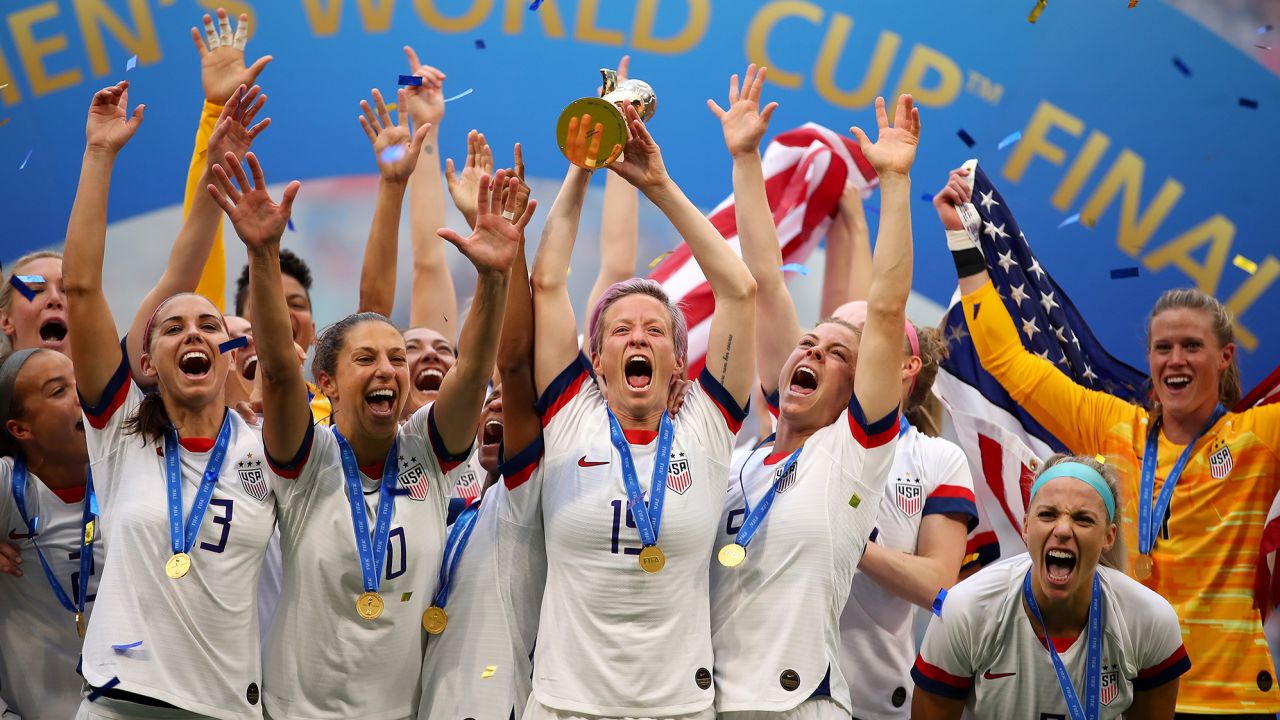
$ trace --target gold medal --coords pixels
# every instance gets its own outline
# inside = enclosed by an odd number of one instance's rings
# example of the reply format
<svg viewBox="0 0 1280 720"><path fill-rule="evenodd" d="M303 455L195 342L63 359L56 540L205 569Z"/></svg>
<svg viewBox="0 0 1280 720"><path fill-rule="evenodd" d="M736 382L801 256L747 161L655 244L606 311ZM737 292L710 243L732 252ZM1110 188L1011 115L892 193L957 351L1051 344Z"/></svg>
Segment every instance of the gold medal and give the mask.
<svg viewBox="0 0 1280 720"><path fill-rule="evenodd" d="M75 612L75 623L78 636L82 639L86 636L86 624L84 616L82 612Z"/></svg>
<svg viewBox="0 0 1280 720"><path fill-rule="evenodd" d="M725 545L721 548L718 554L718 559L721 564L726 567L736 567L744 561L746 556L746 550L742 545L735 543Z"/></svg>
<svg viewBox="0 0 1280 720"><path fill-rule="evenodd" d="M376 592L369 591L362 594L356 599L356 609L359 616L366 620L372 621L376 619L382 614L384 607L384 602L381 596Z"/></svg>
<svg viewBox="0 0 1280 720"><path fill-rule="evenodd" d="M1134 566L1134 576L1139 581L1145 581L1151 577L1153 570L1154 564L1153 560L1149 554L1140 554L1135 561Z"/></svg>
<svg viewBox="0 0 1280 720"><path fill-rule="evenodd" d="M191 557L186 553L180 552L172 555L166 563L165 567L165 571L168 577L175 580L183 577L189 572L192 562Z"/></svg>
<svg viewBox="0 0 1280 720"><path fill-rule="evenodd" d="M422 618L422 624L425 631L433 635L439 635L444 631L448 623L448 616L444 609L433 605L424 612Z"/></svg>
<svg viewBox="0 0 1280 720"><path fill-rule="evenodd" d="M666 562L664 553L655 545L650 545L642 548L639 555L639 562L641 569L650 574L658 572L662 570Z"/></svg>

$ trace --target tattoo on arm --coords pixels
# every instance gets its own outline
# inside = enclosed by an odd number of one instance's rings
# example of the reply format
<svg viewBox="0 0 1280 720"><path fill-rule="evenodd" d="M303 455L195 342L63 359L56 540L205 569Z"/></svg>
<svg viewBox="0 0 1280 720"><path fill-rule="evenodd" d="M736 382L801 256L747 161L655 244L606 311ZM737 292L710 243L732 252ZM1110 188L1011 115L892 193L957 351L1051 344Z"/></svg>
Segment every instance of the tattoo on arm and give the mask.
<svg viewBox="0 0 1280 720"><path fill-rule="evenodd" d="M423 144L423 154L433 154L434 150L433 146L429 144Z"/></svg>
<svg viewBox="0 0 1280 720"><path fill-rule="evenodd" d="M719 380L722 386L726 379L731 349L732 348L733 336L729 335L727 339L725 350L722 356L723 365L722 366L722 371Z"/></svg>

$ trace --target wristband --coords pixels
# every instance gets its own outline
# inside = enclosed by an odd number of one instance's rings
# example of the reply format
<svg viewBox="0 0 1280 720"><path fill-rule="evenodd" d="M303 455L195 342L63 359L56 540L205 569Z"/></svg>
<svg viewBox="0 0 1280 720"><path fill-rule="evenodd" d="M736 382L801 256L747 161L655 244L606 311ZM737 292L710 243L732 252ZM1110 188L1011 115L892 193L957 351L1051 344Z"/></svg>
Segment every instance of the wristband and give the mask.
<svg viewBox="0 0 1280 720"><path fill-rule="evenodd" d="M958 277L963 278L977 274L986 270L985 258L977 247L965 249L952 251L953 260L955 264Z"/></svg>
<svg viewBox="0 0 1280 720"><path fill-rule="evenodd" d="M978 248L977 242L967 230L962 229L960 230L947 230L946 233L947 244L948 248L954 252L973 248L974 249Z"/></svg>

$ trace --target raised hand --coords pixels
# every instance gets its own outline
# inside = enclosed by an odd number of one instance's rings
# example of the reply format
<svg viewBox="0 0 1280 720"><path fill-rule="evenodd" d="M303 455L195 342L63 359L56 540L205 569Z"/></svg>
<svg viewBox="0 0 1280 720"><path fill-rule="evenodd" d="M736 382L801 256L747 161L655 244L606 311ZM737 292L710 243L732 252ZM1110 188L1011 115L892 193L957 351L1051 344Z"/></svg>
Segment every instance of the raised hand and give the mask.
<svg viewBox="0 0 1280 720"><path fill-rule="evenodd" d="M258 249L278 243L287 226L294 200L300 188L300 183L295 180L286 187L279 204L272 201L267 191L265 177L256 156L250 152L246 157L253 179L252 185L241 166L239 158L232 153L226 153L222 162L212 168L216 185L210 183L206 189L231 220L239 237L250 250ZM228 175L227 168L233 172L239 191Z"/></svg>
<svg viewBox="0 0 1280 720"><path fill-rule="evenodd" d="M448 189L455 205L470 227L475 227L476 219L476 201L479 185L479 180L482 175L493 175L493 156L490 148L482 134L473 129L468 135L466 161L461 173L456 173L453 160L447 158L445 172Z"/></svg>
<svg viewBox="0 0 1280 720"><path fill-rule="evenodd" d="M241 84L224 107L209 141L207 159L209 170L229 152L241 157L245 155L258 135L270 125L271 119L265 118L256 124L252 123L268 98L257 85L247 89Z"/></svg>
<svg viewBox="0 0 1280 720"><path fill-rule="evenodd" d="M127 110L129 81L122 81L115 85L105 88L94 95L89 111L86 126L86 148L115 154L127 144L142 122L146 105L139 104L130 116Z"/></svg>
<svg viewBox="0 0 1280 720"><path fill-rule="evenodd" d="M966 168L958 168L949 173L948 180L941 190L934 196L933 205L945 229L950 230L963 230L965 227L957 208L971 201L972 190L964 179L970 174Z"/></svg>
<svg viewBox="0 0 1280 720"><path fill-rule="evenodd" d="M621 157L609 165L611 169L641 191L659 186L669 179L662 157L660 148L647 130L645 125L632 105L626 104L623 109L629 125L630 133Z"/></svg>
<svg viewBox="0 0 1280 720"><path fill-rule="evenodd" d="M211 15L203 15L204 37L195 27L191 28L191 35L201 59L201 78L206 100L216 105L225 105L241 85L250 86L255 84L258 76L272 59L270 55L257 59L251 66L245 67L245 50L249 37L249 19L247 14L240 15L234 34L225 8L217 8L218 29L215 29Z"/></svg>
<svg viewBox="0 0 1280 720"><path fill-rule="evenodd" d="M759 145L767 129L771 116L779 104L773 101L760 110L760 95L767 71L765 67L758 68L752 63L746 71L740 93L738 86L738 74L731 75L729 91L729 110L725 110L712 100L707 99L707 106L721 122L726 146L731 156L758 152Z"/></svg>
<svg viewBox="0 0 1280 720"><path fill-rule="evenodd" d="M851 127L850 132L857 138L864 156L882 178L886 174L907 175L912 167L918 146L921 127L919 111L915 108L910 93L899 96L893 125L889 126L883 97L876 97L876 115L878 127L878 137L875 143L871 142L865 133L858 126Z"/></svg>
<svg viewBox="0 0 1280 720"><path fill-rule="evenodd" d="M492 181L487 174L480 177L476 200L477 220L475 228L470 237L464 238L451 229L441 228L438 232L439 236L457 247L480 273L508 273L515 257L519 241L536 208L537 200L530 200L522 215L515 214L520 179L506 175L506 170L500 170Z"/></svg>
<svg viewBox="0 0 1280 720"><path fill-rule="evenodd" d="M410 73L423 78L422 86L410 86L406 88L410 118L415 126L430 124L438 126L442 119L445 111L443 95L443 83L446 77L444 73L435 68L421 63L415 51L409 46L403 46L408 61Z"/></svg>
<svg viewBox="0 0 1280 720"><path fill-rule="evenodd" d="M530 200L531 188L525 183L525 168L522 156L521 144L516 142L513 150L514 168L506 171L508 176L514 176L519 180L519 184L515 191L516 197L514 212L516 217L522 216ZM504 188L501 195L501 205L505 208L508 191Z"/></svg>
<svg viewBox="0 0 1280 720"><path fill-rule="evenodd" d="M432 125L421 123L411 137L406 120L408 113L405 109L407 91L401 88L398 92L397 124L392 124L389 112L380 92L376 89L372 90L377 112L363 99L360 104L363 114L357 118L372 143L381 178L390 182L406 183L416 167L424 139Z"/></svg>
<svg viewBox="0 0 1280 720"><path fill-rule="evenodd" d="M592 123L592 116L586 112L580 117L571 118L567 132L565 153L573 164L590 169L612 162L622 151L623 146L617 143L610 151L606 161L600 162L601 142L604 126L600 123Z"/></svg>

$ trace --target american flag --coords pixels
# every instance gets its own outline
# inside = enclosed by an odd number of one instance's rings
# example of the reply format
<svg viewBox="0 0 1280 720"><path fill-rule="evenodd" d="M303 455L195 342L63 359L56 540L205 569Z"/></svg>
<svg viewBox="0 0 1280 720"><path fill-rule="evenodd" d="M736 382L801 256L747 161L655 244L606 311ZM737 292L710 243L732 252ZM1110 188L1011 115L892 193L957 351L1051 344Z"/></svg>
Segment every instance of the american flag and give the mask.
<svg viewBox="0 0 1280 720"><path fill-rule="evenodd" d="M951 352L935 382L935 391L950 411L959 442L969 459L981 508L1000 542L1002 556L1025 551L1021 538L1021 522L1026 506L1030 480L1040 459L1067 448L1015 402L995 378L983 369L966 326L961 305L957 297L947 313L945 333ZM977 233L989 273L1028 350L1055 363L1059 370L1082 386L1104 391L1131 402L1141 402L1146 375L1106 353L1066 294L1035 257L1008 204L974 160L970 162L973 193L968 215L979 218Z"/></svg>
<svg viewBox="0 0 1280 720"><path fill-rule="evenodd" d="M762 159L768 199L781 246L784 264L804 263L821 237L835 212L847 180L864 194L878 183L874 171L863 157L855 140L813 123L780 134L769 144ZM651 272L649 278L661 283L673 300L683 308L689 326L688 377L697 377L703 367L714 304L710 287L686 244L682 243ZM740 255L732 193L709 214L710 221Z"/></svg>
<svg viewBox="0 0 1280 720"><path fill-rule="evenodd" d="M1255 578L1255 604L1261 612L1263 619L1267 620L1275 608L1280 605L1280 575L1275 572L1277 553L1280 549L1280 494L1271 505L1266 521ZM1280 365L1256 387L1242 398L1233 409L1238 412L1252 407L1271 404L1280 400ZM1269 622L1265 629L1274 650L1280 648L1280 628Z"/></svg>

